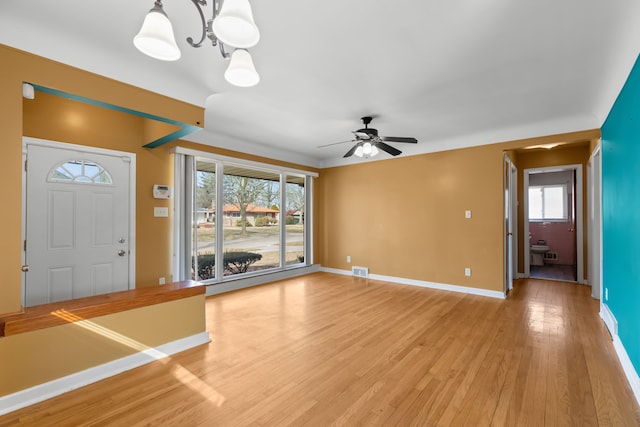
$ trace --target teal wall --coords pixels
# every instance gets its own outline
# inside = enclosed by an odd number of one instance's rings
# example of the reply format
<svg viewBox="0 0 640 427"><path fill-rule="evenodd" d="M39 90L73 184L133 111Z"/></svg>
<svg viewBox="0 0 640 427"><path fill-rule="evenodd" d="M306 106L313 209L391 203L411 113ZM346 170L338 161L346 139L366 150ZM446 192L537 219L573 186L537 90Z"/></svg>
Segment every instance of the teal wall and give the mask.
<svg viewBox="0 0 640 427"><path fill-rule="evenodd" d="M608 300L604 299L618 322L618 334L635 368L636 372L640 372L640 56L636 62L623 89L619 95L602 128L602 164L603 184L602 188L603 204L603 287L608 290Z"/></svg>

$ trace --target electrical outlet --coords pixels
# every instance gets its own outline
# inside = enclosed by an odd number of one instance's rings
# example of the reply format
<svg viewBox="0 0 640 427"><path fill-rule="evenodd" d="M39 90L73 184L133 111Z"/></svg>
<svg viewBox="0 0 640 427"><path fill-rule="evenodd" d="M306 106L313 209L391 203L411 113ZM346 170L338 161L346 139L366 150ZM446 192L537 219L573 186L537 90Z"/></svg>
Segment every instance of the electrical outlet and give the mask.
<svg viewBox="0 0 640 427"><path fill-rule="evenodd" d="M472 214L471 210L465 210L465 218L467 219L471 219L472 215Z"/></svg>
<svg viewBox="0 0 640 427"><path fill-rule="evenodd" d="M471 276L471 268L467 267L465 269L465 276L467 276L467 277Z"/></svg>
<svg viewBox="0 0 640 427"><path fill-rule="evenodd" d="M608 288L605 288L605 301L608 301Z"/></svg>
<svg viewBox="0 0 640 427"><path fill-rule="evenodd" d="M165 282L165 277L160 277L159 280L159 285L163 285L167 282Z"/></svg>
<svg viewBox="0 0 640 427"><path fill-rule="evenodd" d="M351 257L349 256L346 257L347 263L351 263Z"/></svg>

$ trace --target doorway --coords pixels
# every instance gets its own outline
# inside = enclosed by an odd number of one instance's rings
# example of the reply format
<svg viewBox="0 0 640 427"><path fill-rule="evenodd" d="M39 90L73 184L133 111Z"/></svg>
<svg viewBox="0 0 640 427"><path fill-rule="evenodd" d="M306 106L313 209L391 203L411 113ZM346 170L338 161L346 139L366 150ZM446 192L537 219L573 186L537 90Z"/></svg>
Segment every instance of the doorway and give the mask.
<svg viewBox="0 0 640 427"><path fill-rule="evenodd" d="M523 174L524 204L524 276L529 277L584 283L583 260L583 223L582 164L530 169L525 169Z"/></svg>
<svg viewBox="0 0 640 427"><path fill-rule="evenodd" d="M23 185L23 234L24 238L23 267L23 306L31 306L130 289L133 283L135 259L133 236L134 232L135 158L134 154L34 139L25 137L23 141L25 166Z"/></svg>

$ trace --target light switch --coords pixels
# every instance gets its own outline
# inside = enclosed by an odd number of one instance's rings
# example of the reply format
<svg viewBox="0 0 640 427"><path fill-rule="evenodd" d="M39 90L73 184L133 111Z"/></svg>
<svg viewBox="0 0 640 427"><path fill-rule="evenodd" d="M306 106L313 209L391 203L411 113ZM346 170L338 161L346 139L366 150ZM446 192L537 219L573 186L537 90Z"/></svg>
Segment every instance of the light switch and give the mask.
<svg viewBox="0 0 640 427"><path fill-rule="evenodd" d="M154 207L154 217L168 217L168 207Z"/></svg>
<svg viewBox="0 0 640 427"><path fill-rule="evenodd" d="M472 217L471 210L465 210L465 217L466 219L470 219Z"/></svg>

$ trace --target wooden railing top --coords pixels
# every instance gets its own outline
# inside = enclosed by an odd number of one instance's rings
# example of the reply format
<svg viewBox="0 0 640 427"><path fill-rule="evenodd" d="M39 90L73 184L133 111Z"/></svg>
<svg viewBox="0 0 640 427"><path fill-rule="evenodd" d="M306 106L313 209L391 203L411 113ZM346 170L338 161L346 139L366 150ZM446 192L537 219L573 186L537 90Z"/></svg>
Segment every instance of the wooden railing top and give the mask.
<svg viewBox="0 0 640 427"><path fill-rule="evenodd" d="M82 320L175 300L186 298L205 293L206 286L198 282L188 280L160 286L149 287L58 302L25 308L24 312L0 318L0 337L22 333L64 324L69 322Z"/></svg>

